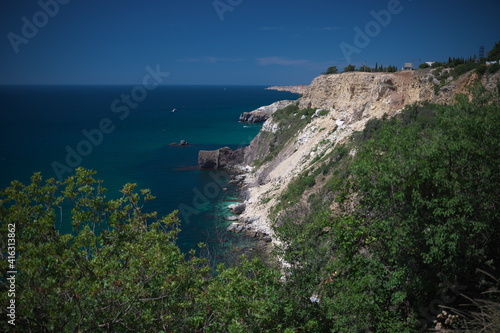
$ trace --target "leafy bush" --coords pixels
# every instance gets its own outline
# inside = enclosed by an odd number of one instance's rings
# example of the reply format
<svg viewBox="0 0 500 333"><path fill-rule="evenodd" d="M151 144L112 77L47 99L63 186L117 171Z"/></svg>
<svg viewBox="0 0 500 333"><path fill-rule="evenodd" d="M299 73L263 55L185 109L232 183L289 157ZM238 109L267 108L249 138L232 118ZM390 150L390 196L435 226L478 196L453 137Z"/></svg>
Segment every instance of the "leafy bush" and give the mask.
<svg viewBox="0 0 500 333"><path fill-rule="evenodd" d="M472 329L498 331L498 288L485 299L481 292L498 286L497 277L493 282L477 276L478 269L496 277L500 275L500 208L500 105L493 103L499 96L489 96L477 87L473 102L460 95L455 105L428 105L408 107L396 118L371 121L362 140L339 146L317 161L316 168L302 173L290 185L281 198L281 205L289 201L273 228L283 245L277 251L289 265L283 275L278 268L266 267L259 261L244 260L232 267L219 265L216 272L192 250L187 257L175 244L179 230L176 212L161 218L143 208L153 197L149 190L136 191L133 184L124 185L120 199L108 200L104 189L91 171L78 169L75 175L62 182L51 179L45 181L36 173L28 186L16 181L0 192L0 231L7 236L11 224L16 225L16 268L20 272L16 292L16 330L29 332L112 331L237 332L411 332L428 328L425 315L438 298L453 308L466 301L458 294L448 297L450 283L465 286L468 297L478 299L472 307L472 321L466 322ZM277 111L277 119L286 138L306 124L315 110L291 109ZM54 226L62 211L71 215L73 234L60 234ZM321 179L328 184L300 205L303 193ZM9 304L5 275L0 286L0 302ZM8 272L7 252L1 251L0 270ZM2 249L7 249L7 237L0 238ZM0 324L3 332L10 329L4 319ZM340 208L334 212L329 211L332 201ZM353 157L348 153L355 143L357 152ZM278 146L287 141L274 137Z"/></svg>
<svg viewBox="0 0 500 333"><path fill-rule="evenodd" d="M315 185L316 181L316 174L311 174L308 171L303 174L299 176L290 184L285 192L281 197L282 205L279 206L278 210L280 208L284 208L284 206L288 206L296 204L301 198L305 190Z"/></svg>
<svg viewBox="0 0 500 333"><path fill-rule="evenodd" d="M143 205L154 198L148 190L135 191L135 184L125 184L120 200L106 200L101 183L93 178L94 172L78 168L76 174L61 182L50 179L44 182L39 172L34 175L30 184L26 186L16 181L0 193L0 227L4 236L15 224L17 258L16 313L15 330L26 332L61 332L148 331L203 332L275 330L282 325L277 319L283 317L277 312L279 279L279 270L265 267L257 261L242 261L237 268L220 266L215 276L205 259L198 258L192 250L187 258L175 244L179 230L175 212L159 219L155 212L147 213L142 211ZM60 234L54 226L61 210L70 208L74 234ZM1 285L0 301L3 306L9 303L4 276ZM0 266L3 272L9 271L6 255L3 251ZM3 332L11 331L5 319L0 324ZM0 240L2 249L6 249L7 237Z"/></svg>
<svg viewBox="0 0 500 333"><path fill-rule="evenodd" d="M491 74L492 74L496 73L499 69L500 71L500 64L498 63L494 63L496 64L492 64L488 66L487 72Z"/></svg>
<svg viewBox="0 0 500 333"><path fill-rule="evenodd" d="M372 70L369 66L365 65L364 65L360 67L359 70L361 72L371 72Z"/></svg>
<svg viewBox="0 0 500 333"><path fill-rule="evenodd" d="M473 284L476 268L493 268L486 263L490 260L500 263L499 253L494 242L484 240L500 238L500 229L496 222L500 217L500 211L488 209L500 198L500 192L496 184L500 184L500 170L495 151L500 141L500 106L482 104L479 100L471 103L462 98L457 106L435 106L433 112L412 110L397 121L387 121L373 140L368 141L356 156L353 167L353 190L364 195L355 218L350 222L355 233L344 236L346 240L358 239L359 250L366 246L371 258L378 258L387 274L395 278L394 283L399 286L381 298L403 291L400 307L404 304L404 298L431 299L440 292L438 285L459 278L462 284L468 284L470 293L479 286ZM350 247L345 249L347 262L352 264L357 258ZM341 244L341 239L337 239L336 244ZM414 282L405 283L406 278Z"/></svg>
<svg viewBox="0 0 500 333"><path fill-rule="evenodd" d="M324 74L336 74L338 73L338 69L337 66L331 66L331 68L330 66Z"/></svg>
<svg viewBox="0 0 500 333"><path fill-rule="evenodd" d="M485 64L480 64L476 67L475 72L480 76L481 76L485 74L488 69L488 66Z"/></svg>
<svg viewBox="0 0 500 333"><path fill-rule="evenodd" d="M382 120L378 118L372 118L366 123L365 127L361 133L358 133L353 137L357 140L361 141L365 141L371 138L376 133L377 133L382 125Z"/></svg>
<svg viewBox="0 0 500 333"><path fill-rule="evenodd" d="M344 68L344 72L352 72L356 70L356 67L353 65L349 65Z"/></svg>
<svg viewBox="0 0 500 333"><path fill-rule="evenodd" d="M329 215L319 209L308 215L303 207L292 209L280 219L275 232L286 241L281 253L288 262L297 263L297 268L291 269L292 281L309 295L318 294L320 314L332 331L358 331L411 332L431 326L427 313L432 301L449 293L450 283L465 286L468 295L477 296L487 283L477 277L476 269L483 269L498 277L500 251L496 243L500 236L500 212L496 203L500 201L500 157L497 152L500 144L500 106L490 102L492 98L478 93L473 103L461 96L456 105L444 106L429 105L409 107L397 118L374 121L368 126L366 140L360 142L355 156L349 164L348 174L330 171L329 187L345 207L358 202L355 209L339 210ZM317 209L328 193L320 192L307 203ZM446 306L455 306L466 301L456 293L454 298L446 298Z"/></svg>
<svg viewBox="0 0 500 333"><path fill-rule="evenodd" d="M473 62L469 62L471 63L463 64L459 65L452 70L452 74L454 78L456 78L470 71L475 69L477 66L477 64Z"/></svg>
<svg viewBox="0 0 500 333"><path fill-rule="evenodd" d="M285 108L277 111L272 115L272 120L278 124L280 128L279 135L269 134L273 138L268 138L271 144L271 149L262 162L266 162L272 160L295 135L311 121L313 115L315 114L316 110L311 108L299 110L297 104L292 104Z"/></svg>
<svg viewBox="0 0 500 333"><path fill-rule="evenodd" d="M323 111L322 109L319 113L319 115L320 117L325 116L329 114L329 110L324 109Z"/></svg>
<svg viewBox="0 0 500 333"><path fill-rule="evenodd" d="M496 42L494 46L488 53L488 60L493 61L500 60L500 41L498 42Z"/></svg>

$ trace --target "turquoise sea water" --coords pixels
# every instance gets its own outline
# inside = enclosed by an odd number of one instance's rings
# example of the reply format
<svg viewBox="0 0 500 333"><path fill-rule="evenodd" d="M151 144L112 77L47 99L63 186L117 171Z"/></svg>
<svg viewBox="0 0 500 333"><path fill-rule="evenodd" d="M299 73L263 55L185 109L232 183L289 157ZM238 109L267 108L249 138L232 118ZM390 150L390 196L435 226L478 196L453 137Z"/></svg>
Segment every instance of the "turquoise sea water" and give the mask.
<svg viewBox="0 0 500 333"><path fill-rule="evenodd" d="M137 183L139 188L149 188L157 198L149 205L148 210L156 210L163 216L180 207L190 214L183 214L182 232L179 243L183 251L193 247L199 242L214 241L215 216L221 213L221 208L235 197L234 188L226 192L212 186L215 182L214 177L224 177L223 172L200 171L196 168L198 151L215 149L225 146L235 148L249 143L261 127L257 125L249 126L238 122L239 114L282 99L297 99L298 95L285 92L264 90L264 86L160 86L146 94L140 102L128 104L122 101L122 95L131 95L133 86L1 86L0 91L0 187L5 188L13 178L27 184L33 172L41 171L44 178L65 177L70 174L65 167L80 166L98 171L96 178L103 179L110 198L119 197L119 191L125 183ZM168 144L186 140L189 146L172 146ZM70 230L69 225L58 225L64 233ZM202 199L199 193L205 194Z"/></svg>

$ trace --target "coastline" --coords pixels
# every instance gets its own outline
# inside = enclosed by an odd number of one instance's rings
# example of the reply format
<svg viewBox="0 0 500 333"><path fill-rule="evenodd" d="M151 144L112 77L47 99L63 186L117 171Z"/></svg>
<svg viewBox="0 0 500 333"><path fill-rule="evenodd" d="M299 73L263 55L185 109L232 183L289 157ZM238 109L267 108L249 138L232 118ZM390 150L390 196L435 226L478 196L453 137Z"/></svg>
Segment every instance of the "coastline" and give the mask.
<svg viewBox="0 0 500 333"><path fill-rule="evenodd" d="M228 184L235 184L237 187L237 196L238 200L225 207L226 211L224 219L226 224L225 230L237 237L237 243L235 248L237 253L252 257L255 256L260 257L265 263L270 264L275 262L277 258L272 255L272 251L279 242L275 237L267 216L268 211L260 211L255 208L260 196L258 189L255 185L256 178L255 172L255 168L248 165L241 164L227 168L232 177ZM238 212L239 207L243 208Z"/></svg>
<svg viewBox="0 0 500 333"><path fill-rule="evenodd" d="M303 172L317 167L314 161L333 152L335 148L350 137L354 132L362 131L370 120L396 115L407 105L426 102L445 104L451 102L454 95L458 93L467 93L467 89L477 78L476 73L469 73L450 83L436 96L434 89L434 85L429 72L413 72L379 73L364 73L358 72L319 76L307 88L305 94L295 101L298 109L312 109L314 113L287 141L271 160L257 167L251 167L253 160L264 160L275 143L275 138L290 126L290 122L299 122L308 118L294 118L296 114L291 113L285 125L271 116L264 122L259 133L249 145L243 148L236 156L242 158L231 166L238 170L242 178L240 194L241 202L245 204L245 209L239 216L238 220L228 228L234 232L242 232L267 237L272 245L279 245L280 241L275 238L270 218L272 210L280 201L281 196L295 178ZM500 73L490 77L483 85L492 89ZM290 92L290 86L279 88ZM357 154L355 149L348 154Z"/></svg>
<svg viewBox="0 0 500 333"><path fill-rule="evenodd" d="M380 118L386 113L392 115L400 111L405 105L432 98L433 92L430 84L423 84L415 73L378 74L364 73L348 73L332 76L319 76L308 86L292 86L270 87L266 89L304 93L296 102L298 109L314 109L314 113L310 118L293 136L276 156L270 161L258 167L251 166L253 161L265 159L273 144L273 137L280 134L283 125L271 116L265 121L259 133L249 145L235 153L219 155L238 158L230 161L223 160L224 164L239 173L241 203L245 205L244 211L238 215L238 221L234 221L226 230L237 233L242 233L268 240L271 248L281 243L275 238L270 217L273 209L278 203L283 193L294 179L303 171L312 167L311 162L318 156L326 156L354 132L362 130L369 119ZM290 121L300 122L304 117L293 120L293 112L290 116ZM344 87L363 87L355 90Z"/></svg>
<svg viewBox="0 0 500 333"><path fill-rule="evenodd" d="M309 87L309 85L290 85L288 86L272 86L265 89L268 90L272 90L289 92L302 95L303 94L304 94Z"/></svg>
<svg viewBox="0 0 500 333"><path fill-rule="evenodd" d="M261 130L249 145L235 150L225 147L210 151L198 151L198 168L208 170L226 169L230 175L229 185L237 185L239 202L228 205L225 220L230 223L225 230L237 234L242 234L262 241L267 244L271 244L275 242L274 234L268 220L268 209L259 209L260 205L259 201L262 197L262 185L259 181L260 170L255 167L251 166L255 159L255 150L259 144L259 138L263 131L267 131L269 126L272 122L271 116L276 111L298 102L298 100L280 100L268 105L262 106L250 112L243 112L238 121L248 123L263 123Z"/></svg>
<svg viewBox="0 0 500 333"><path fill-rule="evenodd" d="M237 183L239 187L239 197L240 201L239 205L244 208L237 214L238 219L229 225L227 229L228 231L236 233L242 233L252 237L263 239L267 243L271 243L275 241L273 237L273 232L267 220L267 216L264 211L259 211L255 209L255 204L260 196L259 193L255 193L256 176L253 168L247 165L247 166L234 167L233 171L235 174L232 181Z"/></svg>

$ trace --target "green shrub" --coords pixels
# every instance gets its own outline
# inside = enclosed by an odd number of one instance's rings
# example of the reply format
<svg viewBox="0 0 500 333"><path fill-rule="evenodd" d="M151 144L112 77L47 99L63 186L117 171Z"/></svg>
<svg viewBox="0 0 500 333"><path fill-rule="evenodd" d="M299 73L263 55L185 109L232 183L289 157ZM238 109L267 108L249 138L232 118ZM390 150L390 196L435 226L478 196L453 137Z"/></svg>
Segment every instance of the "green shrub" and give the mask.
<svg viewBox="0 0 500 333"><path fill-rule="evenodd" d="M466 64L461 64L457 66L452 70L452 74L454 78L456 78L476 68L477 66L477 64L473 62L470 62Z"/></svg>
<svg viewBox="0 0 500 333"><path fill-rule="evenodd" d="M361 67L360 65L359 71L362 72L370 72L373 70L370 67L366 65L362 65Z"/></svg>
<svg viewBox="0 0 500 333"><path fill-rule="evenodd" d="M338 73L338 69L337 66L331 66L331 68L330 66L324 74L336 74Z"/></svg>
<svg viewBox="0 0 500 333"><path fill-rule="evenodd" d="M497 72L499 69L500 71L500 65L499 63L496 63L489 65L487 71L488 73L493 74Z"/></svg>
<svg viewBox="0 0 500 333"><path fill-rule="evenodd" d="M299 109L296 103L273 113L272 118L275 123L277 123L280 129L278 134L266 132L263 134L261 131L260 135L267 135L266 136L266 142L268 142L270 149L269 153L265 156L261 163L264 163L270 161L284 148L295 135L311 121L313 115L315 114L316 110L311 108L305 109Z"/></svg>
<svg viewBox="0 0 500 333"><path fill-rule="evenodd" d="M352 65L349 65L344 68L344 72L352 72L356 70L356 66Z"/></svg>
<svg viewBox="0 0 500 333"><path fill-rule="evenodd" d="M367 125L365 141L356 142L358 151L353 158L347 153L349 146L325 156L315 170L301 175L289 186L287 199L300 199L316 174L316 179L329 178L325 187L308 199L307 204L315 208L310 213L302 206L283 210L280 226L275 227L276 233L285 242L281 253L286 261L296 263L287 279L290 295L296 290L307 290L306 297L316 293L320 301L317 308L320 312L312 312L328 325L328 332L407 332L424 331L432 325L428 315L437 298L448 306L455 307L465 302L453 287L459 285L461 292L473 297L485 290L486 281L477 278L476 269L486 268L495 276L499 275L500 253L496 241L500 236L500 211L497 204L500 200L500 158L498 154L500 139L500 106L489 97L478 94L472 103L464 96L457 99L457 104L446 106L428 105L407 107L398 117L373 121ZM495 306L494 311L480 307L484 314L479 319L496 329L490 321L498 319L498 303L489 303ZM327 215L332 199L339 208ZM336 161L336 154L349 157Z"/></svg>
<svg viewBox="0 0 500 333"><path fill-rule="evenodd" d="M488 60L492 61L499 60L500 60L500 42L496 42L494 46L488 53Z"/></svg>
<svg viewBox="0 0 500 333"><path fill-rule="evenodd" d="M481 64L477 66L475 70L478 75L481 76L485 74L488 69L488 66L485 64Z"/></svg>
<svg viewBox="0 0 500 333"><path fill-rule="evenodd" d="M325 116L329 114L329 111L325 109L326 110L322 110L319 112L319 116Z"/></svg>

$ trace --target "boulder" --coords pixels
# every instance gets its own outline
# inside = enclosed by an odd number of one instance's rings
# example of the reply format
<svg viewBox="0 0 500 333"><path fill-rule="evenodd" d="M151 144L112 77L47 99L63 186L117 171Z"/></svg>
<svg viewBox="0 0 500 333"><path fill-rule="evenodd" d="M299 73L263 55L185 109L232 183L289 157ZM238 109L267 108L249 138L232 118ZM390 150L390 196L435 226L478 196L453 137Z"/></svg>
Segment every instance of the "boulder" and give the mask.
<svg viewBox="0 0 500 333"><path fill-rule="evenodd" d="M229 210L234 214L239 215L243 213L246 207L247 206L243 203L239 203L241 204L232 204L228 206Z"/></svg>
<svg viewBox="0 0 500 333"><path fill-rule="evenodd" d="M218 150L214 151L205 151L203 150L198 152L198 165L200 169L217 169L219 168L218 155Z"/></svg>
<svg viewBox="0 0 500 333"><path fill-rule="evenodd" d="M232 224L228 226L227 231L236 233L240 233L244 231L245 227L243 224L237 223L232 223Z"/></svg>
<svg viewBox="0 0 500 333"><path fill-rule="evenodd" d="M231 180L227 183L230 184L236 184L240 183L244 181L246 177L245 175L236 175L231 178Z"/></svg>
<svg viewBox="0 0 500 333"><path fill-rule="evenodd" d="M251 123L262 123L266 121L276 110L282 109L295 102L288 100L281 100L283 101L278 101L270 105L264 106L250 112L245 112L240 115L239 120L240 122Z"/></svg>
<svg viewBox="0 0 500 333"><path fill-rule="evenodd" d="M200 169L219 169L223 168L232 167L242 163L244 159L245 153L245 147L235 150L233 150L228 147L224 147L216 150L210 151L204 151L206 150L199 151L198 158L198 165Z"/></svg>
<svg viewBox="0 0 500 333"><path fill-rule="evenodd" d="M259 218L257 217L247 217L242 220L243 223L248 224L252 224L254 222L259 220Z"/></svg>
<svg viewBox="0 0 500 333"><path fill-rule="evenodd" d="M270 112L262 111L254 111L250 112L245 112L240 115L239 120L240 122L251 123L262 123L266 121L270 116L271 114Z"/></svg>
<svg viewBox="0 0 500 333"><path fill-rule="evenodd" d="M182 140L178 143L175 142L170 144L172 146L186 146L190 144L187 141L183 140Z"/></svg>
<svg viewBox="0 0 500 333"><path fill-rule="evenodd" d="M268 236L264 237L263 240L267 243L273 242L272 241L272 237Z"/></svg>

